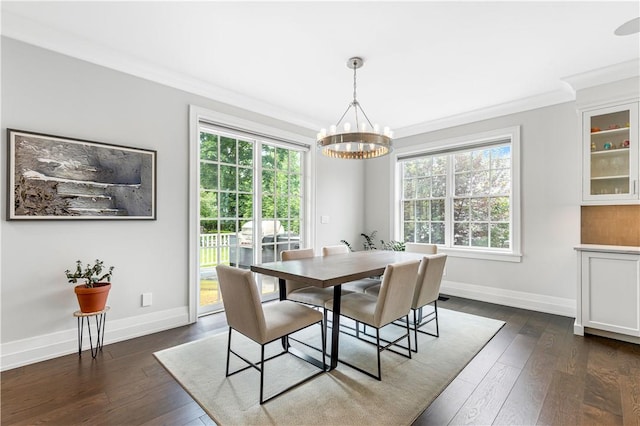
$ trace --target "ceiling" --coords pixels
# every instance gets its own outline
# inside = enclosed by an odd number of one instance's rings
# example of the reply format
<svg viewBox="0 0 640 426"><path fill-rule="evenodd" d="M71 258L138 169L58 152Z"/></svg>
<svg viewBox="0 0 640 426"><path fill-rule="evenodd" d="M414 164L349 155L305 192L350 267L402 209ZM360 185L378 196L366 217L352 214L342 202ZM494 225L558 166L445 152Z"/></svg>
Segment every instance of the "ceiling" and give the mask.
<svg viewBox="0 0 640 426"><path fill-rule="evenodd" d="M640 2L578 2L452 2L305 2L189 2L2 1L2 31L3 35L189 91L314 130L336 123L353 97L353 72L345 66L349 57L362 56L366 63L357 73L358 99L371 121L394 128L397 136L412 134L411 130L482 111L518 105L542 106L574 99L574 93L563 78L639 58L639 35L616 36L613 31L622 24L640 15Z"/></svg>

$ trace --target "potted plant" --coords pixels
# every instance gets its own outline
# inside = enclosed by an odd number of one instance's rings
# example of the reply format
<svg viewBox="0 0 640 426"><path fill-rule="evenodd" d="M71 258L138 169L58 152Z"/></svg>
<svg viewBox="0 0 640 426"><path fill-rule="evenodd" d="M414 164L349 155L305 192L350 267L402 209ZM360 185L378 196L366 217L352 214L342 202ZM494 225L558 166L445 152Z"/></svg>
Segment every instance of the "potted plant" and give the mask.
<svg viewBox="0 0 640 426"><path fill-rule="evenodd" d="M69 283L77 284L79 280L84 280L84 284L76 285L74 289L79 303L81 312L85 313L98 312L104 310L106 302L111 286L110 281L114 267L112 266L105 272L104 262L96 258L94 265L88 264L83 268L83 264L80 260L76 261L76 267L75 271L66 270L65 273Z"/></svg>

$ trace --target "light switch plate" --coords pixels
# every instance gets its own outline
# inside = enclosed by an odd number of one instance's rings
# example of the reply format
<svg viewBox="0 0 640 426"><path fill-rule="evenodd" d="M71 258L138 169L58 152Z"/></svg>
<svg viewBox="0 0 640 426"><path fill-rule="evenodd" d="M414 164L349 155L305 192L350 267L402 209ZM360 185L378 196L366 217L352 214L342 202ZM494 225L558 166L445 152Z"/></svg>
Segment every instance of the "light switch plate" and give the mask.
<svg viewBox="0 0 640 426"><path fill-rule="evenodd" d="M142 306L144 307L151 306L152 304L152 293L143 293L142 296Z"/></svg>

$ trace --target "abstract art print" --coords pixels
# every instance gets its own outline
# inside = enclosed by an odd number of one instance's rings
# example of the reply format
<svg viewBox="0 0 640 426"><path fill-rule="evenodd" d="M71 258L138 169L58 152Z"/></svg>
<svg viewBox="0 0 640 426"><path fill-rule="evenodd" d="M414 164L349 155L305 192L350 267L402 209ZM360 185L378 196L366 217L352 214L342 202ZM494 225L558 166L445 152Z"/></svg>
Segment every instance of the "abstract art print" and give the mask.
<svg viewBox="0 0 640 426"><path fill-rule="evenodd" d="M68 219L123 219L156 220L156 151L140 149L12 129L7 129L8 157L7 220Z"/></svg>

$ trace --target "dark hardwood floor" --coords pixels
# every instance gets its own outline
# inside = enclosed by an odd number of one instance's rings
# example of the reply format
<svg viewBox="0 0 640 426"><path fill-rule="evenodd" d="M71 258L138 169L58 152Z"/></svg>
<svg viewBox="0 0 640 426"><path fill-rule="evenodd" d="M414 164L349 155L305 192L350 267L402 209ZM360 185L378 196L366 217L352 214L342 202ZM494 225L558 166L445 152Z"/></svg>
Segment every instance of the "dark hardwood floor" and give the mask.
<svg viewBox="0 0 640 426"><path fill-rule="evenodd" d="M439 303L440 307L503 320L507 323L499 332L417 420L414 425L473 424L522 425L545 424L562 425L640 425L640 346L593 336L583 337L572 335L573 319L569 318L452 297ZM94 361L86 350L81 358L74 354L1 373L1 424L5 426L42 424L65 425L81 424L102 425L191 425L214 424L207 415L155 360L152 352L226 330L225 315L215 314L200 319L198 323L106 346Z"/></svg>

